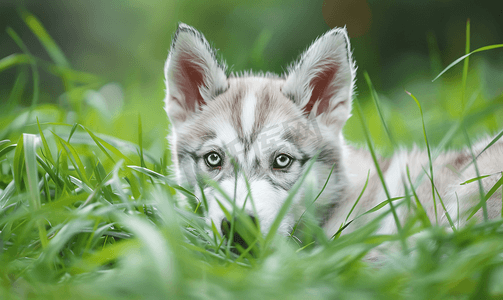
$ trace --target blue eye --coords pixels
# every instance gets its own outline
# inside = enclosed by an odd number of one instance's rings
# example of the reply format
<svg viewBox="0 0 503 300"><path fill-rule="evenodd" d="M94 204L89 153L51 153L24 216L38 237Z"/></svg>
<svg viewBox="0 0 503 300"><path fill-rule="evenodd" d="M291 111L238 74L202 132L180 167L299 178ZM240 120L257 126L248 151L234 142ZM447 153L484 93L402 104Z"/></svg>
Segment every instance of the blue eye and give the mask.
<svg viewBox="0 0 503 300"><path fill-rule="evenodd" d="M222 165L222 160L221 156L217 153L213 151L205 155L204 158L205 161L208 166L214 168L221 167Z"/></svg>
<svg viewBox="0 0 503 300"><path fill-rule="evenodd" d="M274 160L273 167L275 169L283 169L289 167L293 160L294 159L289 156L285 154L278 154Z"/></svg>

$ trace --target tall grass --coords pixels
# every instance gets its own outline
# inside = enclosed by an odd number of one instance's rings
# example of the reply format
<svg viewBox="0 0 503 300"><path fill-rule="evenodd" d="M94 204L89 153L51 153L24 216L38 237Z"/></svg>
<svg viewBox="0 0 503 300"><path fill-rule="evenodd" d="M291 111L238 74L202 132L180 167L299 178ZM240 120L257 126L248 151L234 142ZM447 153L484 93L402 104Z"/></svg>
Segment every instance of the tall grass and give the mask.
<svg viewBox="0 0 503 300"><path fill-rule="evenodd" d="M85 91L104 84L98 77L74 70L35 16L23 10L20 15L45 48L53 61L47 62L32 56L12 29L11 36L24 52L0 59L0 71L23 64L30 64L33 76L33 106L24 109L16 102L23 89L23 72L16 81L10 100L9 111L1 116L11 121L0 132L0 299L158 299L189 298L244 299L248 298L273 299L403 299L483 299L503 297L503 219L493 220L451 231L428 222L409 176L411 191L399 198L389 198L368 212L379 212L380 216L349 234L337 234L331 239L321 237L319 227L308 222L303 230L317 237L304 236L299 242L293 237L277 236L276 231L281 219L287 212L293 196L302 181L297 184L282 208L269 233L264 237L251 229L247 248L236 255L215 228L202 221L201 214L205 208L205 199L198 199L189 191L177 185L170 178L167 166L168 150L158 156L145 149L141 118L137 120L138 143L132 143L94 132L80 122L85 116L81 108ZM66 98L77 122L70 125L61 121L67 118L47 116L55 112L67 114L62 108L37 104L38 69L47 71L44 76L58 76L64 83ZM382 236L374 234L378 220L392 213L400 229L396 235ZM417 206L408 220L400 225L393 201L413 198ZM255 228L250 220L236 209L228 215L232 232L237 229L236 218L246 229ZM484 206L485 200L501 188L503 180L499 180L487 194L482 194L477 210ZM382 251L388 259L375 263L364 258L371 251ZM386 241L401 241L404 252L394 251L387 255ZM388 130L377 95L368 78L368 82L383 125ZM189 210L176 205L181 194L193 204ZM410 236L418 231L417 223L424 233L409 244ZM358 113L366 132L363 109L357 103ZM267 43L269 34L263 34L257 44ZM468 125L463 119L453 127L457 129ZM372 136L367 133L367 143L373 152ZM345 225L360 217L349 214ZM479 120L490 112L482 110L475 118ZM231 196L223 194L221 200L233 203Z"/></svg>

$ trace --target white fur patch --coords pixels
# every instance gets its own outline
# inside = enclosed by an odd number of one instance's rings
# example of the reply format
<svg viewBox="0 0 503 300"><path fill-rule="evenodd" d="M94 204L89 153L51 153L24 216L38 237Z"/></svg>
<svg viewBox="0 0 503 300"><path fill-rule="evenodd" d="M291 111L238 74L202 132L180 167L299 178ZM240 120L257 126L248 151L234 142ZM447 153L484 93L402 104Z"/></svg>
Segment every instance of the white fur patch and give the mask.
<svg viewBox="0 0 503 300"><path fill-rule="evenodd" d="M249 182L250 186L251 196L250 198L245 181L243 177L238 177L236 188L234 185L234 179L223 180L219 185L231 199L235 198L235 207L238 209L243 209L246 214L254 215L258 216L262 233L266 234L269 230L279 211L287 195L286 191L281 191L274 188L270 183L265 180L258 180ZM225 216L216 201L212 198L215 196L228 211L232 211L233 204L228 201L216 191L211 191L207 188L205 194L211 196L208 199L209 206L207 222L213 221L218 229ZM279 227L279 232L286 235L291 229L291 216L287 216ZM237 192L234 198L234 191Z"/></svg>
<svg viewBox="0 0 503 300"><path fill-rule="evenodd" d="M253 127L255 120L255 110L257 102L257 99L253 93L248 93L244 100L243 106L241 114L241 122L244 135L248 135L252 133Z"/></svg>
<svg viewBox="0 0 503 300"><path fill-rule="evenodd" d="M235 148L236 151L238 151L237 147L236 147L238 143L238 135L235 128L226 120L222 120L219 122L215 122L214 131L215 129L216 135L221 142L223 147L224 146L232 148ZM233 152L233 149L229 149L229 151Z"/></svg>

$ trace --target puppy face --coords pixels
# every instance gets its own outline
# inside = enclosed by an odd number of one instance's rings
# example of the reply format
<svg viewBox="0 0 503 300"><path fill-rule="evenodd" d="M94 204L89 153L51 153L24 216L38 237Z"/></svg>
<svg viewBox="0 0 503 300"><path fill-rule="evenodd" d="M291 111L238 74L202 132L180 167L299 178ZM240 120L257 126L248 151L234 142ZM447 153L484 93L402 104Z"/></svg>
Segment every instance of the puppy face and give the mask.
<svg viewBox="0 0 503 300"><path fill-rule="evenodd" d="M181 24L176 34L165 68L167 89L166 110L172 124L170 142L175 171L179 184L191 187L201 199L204 192L207 202L207 221L212 221L219 227L225 220L224 210L240 209L258 222L263 233L267 233L292 188L303 175L308 165L312 162L313 166L308 177L309 187L302 187L293 198L291 209L280 225L279 232L288 234L302 210L301 199L312 191L319 191L335 165L325 196L318 200L320 206L337 200L347 184L347 180L344 176L341 154L341 128L349 116L353 89L354 69L349 50L349 43L344 29L332 30L317 40L290 69L289 73L282 77L249 75L228 77L225 73L225 66L216 61L214 52L201 34L191 27ZM210 184L208 180L216 182L221 190Z"/></svg>

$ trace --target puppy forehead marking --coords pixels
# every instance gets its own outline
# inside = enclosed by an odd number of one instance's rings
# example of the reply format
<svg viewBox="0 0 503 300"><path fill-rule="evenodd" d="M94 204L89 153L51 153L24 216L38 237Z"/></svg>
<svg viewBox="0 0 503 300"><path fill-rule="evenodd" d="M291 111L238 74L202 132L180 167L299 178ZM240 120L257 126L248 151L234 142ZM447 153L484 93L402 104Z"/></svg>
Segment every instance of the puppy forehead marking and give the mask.
<svg viewBox="0 0 503 300"><path fill-rule="evenodd" d="M262 156L264 150L275 148L275 144L282 139L282 133L289 127L289 123L300 116L300 112L295 105L281 93L282 80L278 79L249 77L229 78L229 89L212 102L207 103L210 109L204 113L207 117L200 120L215 131L215 137L220 141L216 144L222 145L228 151L237 155L242 163L254 164L257 158ZM203 125L199 122L198 126Z"/></svg>
<svg viewBox="0 0 503 300"><path fill-rule="evenodd" d="M241 122L243 133L246 136L252 134L255 121L255 111L257 103L257 98L254 93L249 91L243 100L243 104L241 114Z"/></svg>
<svg viewBox="0 0 503 300"><path fill-rule="evenodd" d="M239 140L238 137L238 129L228 120L221 118L215 118L214 120L214 124L216 133L215 138L219 140L220 140L224 147L228 147L234 145Z"/></svg>

